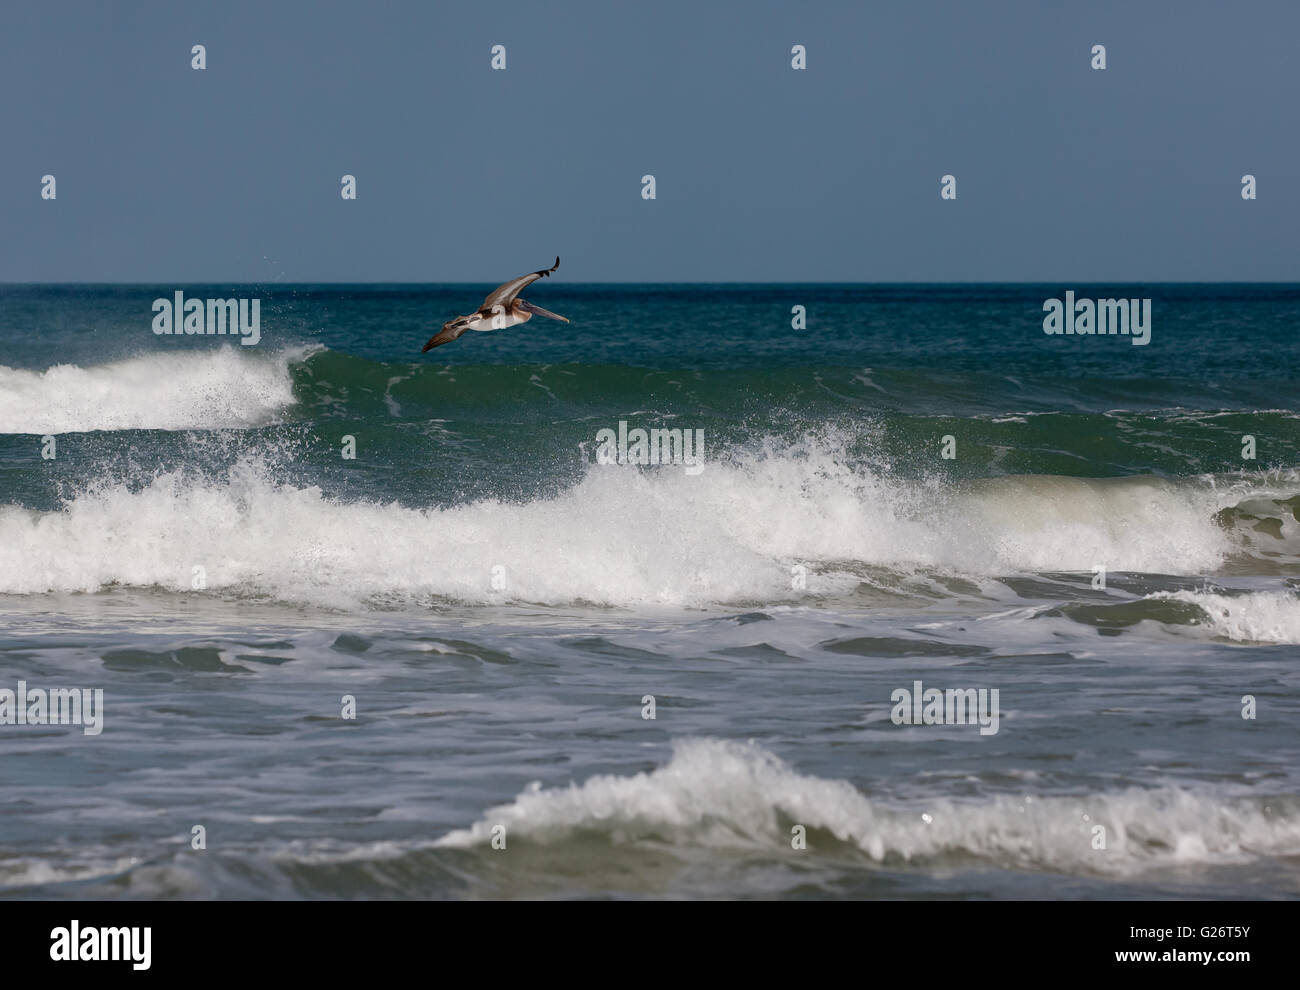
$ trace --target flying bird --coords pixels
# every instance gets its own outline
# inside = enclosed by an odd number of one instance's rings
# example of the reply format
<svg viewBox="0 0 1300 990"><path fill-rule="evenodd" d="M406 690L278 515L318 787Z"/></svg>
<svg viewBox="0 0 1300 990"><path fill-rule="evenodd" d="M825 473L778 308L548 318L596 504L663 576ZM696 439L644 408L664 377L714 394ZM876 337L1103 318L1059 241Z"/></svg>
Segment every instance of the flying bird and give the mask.
<svg viewBox="0 0 1300 990"><path fill-rule="evenodd" d="M566 323L571 322L566 318L518 298L518 294L528 285L558 269L560 260L558 256L552 268L538 271L521 276L501 285L487 296L477 312L466 316L460 316L445 323L440 332L431 338L422 349L422 353L456 339L468 330L488 331L510 327L526 322L535 314Z"/></svg>

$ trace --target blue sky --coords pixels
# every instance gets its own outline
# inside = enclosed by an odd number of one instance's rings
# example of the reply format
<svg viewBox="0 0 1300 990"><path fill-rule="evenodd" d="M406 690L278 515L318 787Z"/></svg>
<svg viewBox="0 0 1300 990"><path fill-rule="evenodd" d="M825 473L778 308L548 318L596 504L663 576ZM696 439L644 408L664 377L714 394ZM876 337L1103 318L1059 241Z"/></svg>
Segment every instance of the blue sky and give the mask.
<svg viewBox="0 0 1300 990"><path fill-rule="evenodd" d="M527 2L523 3L8 3L1 34L0 281L333 281L490 282L563 258L568 281L1290 281L1300 278L1300 137L1295 102L1300 89L1300 4L1292 2L1004 3ZM940 200L941 175L957 176L957 200ZM1107 46L1107 70L1090 69L1092 44ZM340 177L357 176L358 199L341 200ZM791 70L790 47L806 45L808 69ZM207 70L191 70L191 45L206 45ZM1244 173L1257 176L1258 200L1240 198ZM490 69L492 45L506 45L507 70ZM57 200L40 199L43 174L56 175ZM641 199L642 175L656 176L657 199Z"/></svg>

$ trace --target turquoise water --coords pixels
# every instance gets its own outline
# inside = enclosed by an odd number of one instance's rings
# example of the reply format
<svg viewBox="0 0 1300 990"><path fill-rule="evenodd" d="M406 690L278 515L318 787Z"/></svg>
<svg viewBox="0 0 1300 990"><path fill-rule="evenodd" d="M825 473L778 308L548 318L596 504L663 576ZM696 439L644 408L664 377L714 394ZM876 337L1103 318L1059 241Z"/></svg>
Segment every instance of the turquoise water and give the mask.
<svg viewBox="0 0 1300 990"><path fill-rule="evenodd" d="M1300 406L1295 384L1300 288L1292 286L575 286L553 280L525 295L570 319L473 334L422 356L418 349L443 320L472 310L491 286L0 287L0 684L104 690L104 728L0 724L7 804L0 822L0 893L20 897L973 896L1294 896L1300 888L1296 664L1300 630ZM151 302L181 289L187 296L260 298L261 341L153 334ZM1042 303L1070 289L1080 298L1152 298L1152 338L1044 335ZM894 724L892 694L919 681L929 688L999 690L999 727ZM701 465L597 464L602 429L702 435ZM791 329L791 307L806 307L807 329Z"/></svg>

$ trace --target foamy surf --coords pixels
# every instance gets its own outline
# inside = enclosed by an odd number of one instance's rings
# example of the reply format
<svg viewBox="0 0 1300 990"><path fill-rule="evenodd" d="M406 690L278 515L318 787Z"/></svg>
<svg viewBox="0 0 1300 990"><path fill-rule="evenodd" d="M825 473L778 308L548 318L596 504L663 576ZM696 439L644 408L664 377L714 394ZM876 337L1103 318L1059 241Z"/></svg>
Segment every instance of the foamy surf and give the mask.
<svg viewBox="0 0 1300 990"><path fill-rule="evenodd" d="M289 366L307 357L304 348L254 355L228 345L214 350L148 354L97 366L56 365L42 372L0 366L0 434L52 434L139 429L173 430L207 430L251 427L264 423L295 402Z"/></svg>
<svg viewBox="0 0 1300 990"><path fill-rule="evenodd" d="M771 333L786 288L604 286L575 290L558 310L575 319L558 334L536 323L420 356L418 329L465 305L465 287L265 285L226 289L274 314L262 343L153 337L140 323L148 301L175 288L10 287L0 367L3 428L91 430L42 444L40 434L0 434L0 692L104 690L102 743L87 751L84 725L36 719L0 729L42 772L27 774L0 841L0 895L10 899L583 898L1294 898L1300 890L1300 761L1288 702L1300 689L1290 594L1300 589L1300 438L1290 400L1295 288L1161 287L1163 312L1178 324L1179 347L1023 346L987 327L1013 327L1042 302L1042 287L818 287L816 317L801 336ZM596 465L602 431L703 430L704 467ZM973 724L893 724L894 694L930 690L998 692L998 732ZM280 347L329 347L280 367ZM508 849L493 848L491 826L509 824ZM791 848L795 824L806 826L807 849Z"/></svg>
<svg viewBox="0 0 1300 990"><path fill-rule="evenodd" d="M438 839L440 847L469 848L488 845L499 825L511 841L553 845L595 835L614 845L660 842L730 848L761 848L790 851L793 826L806 828L810 850L834 842L851 846L878 864L925 864L940 860L972 860L1010 868L1127 875L1164 867L1248 862L1261 856L1300 855L1300 800L1291 794L1271 800L1224 798L1180 788L1131 789L1070 797L1001 796L967 803L941 799L912 808L871 800L846 781L802 775L761 746L714 739L676 741L670 761L657 770L628 777L604 775L564 788L529 787L511 803L488 810L477 823ZM1105 849L1096 848L1096 827L1104 829Z"/></svg>
<svg viewBox="0 0 1300 990"><path fill-rule="evenodd" d="M113 585L192 591L196 567L210 590L343 607L375 600L564 603L690 605L842 596L858 589L865 566L989 576L1048 571L1089 571L1099 562L1115 572L1210 573L1241 547L1214 518L1219 506L1239 495L1198 484L1142 479L1108 481L1056 478L1004 478L959 488L905 481L848 462L834 450L811 449L756 452L711 465L697 478L672 469L655 472L592 466L577 484L555 496L521 502L487 500L436 508L330 498L319 487L283 483L259 460L243 460L220 479L192 472L161 473L142 486L106 483L90 487L53 512L0 507L0 593L91 592ZM806 588L795 589L791 570L806 567Z"/></svg>
<svg viewBox="0 0 1300 990"><path fill-rule="evenodd" d="M1185 602L1196 606L1203 616L1202 624L1212 635L1236 642L1270 644L1300 644L1300 598L1294 591L1258 591L1235 595L1227 595L1205 591L1156 592L1150 598Z"/></svg>

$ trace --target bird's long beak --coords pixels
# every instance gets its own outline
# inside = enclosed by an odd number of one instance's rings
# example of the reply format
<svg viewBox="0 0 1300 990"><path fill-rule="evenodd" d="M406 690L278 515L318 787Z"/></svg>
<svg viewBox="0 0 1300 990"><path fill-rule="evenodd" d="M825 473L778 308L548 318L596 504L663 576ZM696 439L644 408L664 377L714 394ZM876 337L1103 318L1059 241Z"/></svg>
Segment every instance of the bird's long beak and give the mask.
<svg viewBox="0 0 1300 990"><path fill-rule="evenodd" d="M545 317L565 323L570 323L568 319L529 302L522 300L517 300L517 305L529 312L533 314Z"/></svg>

